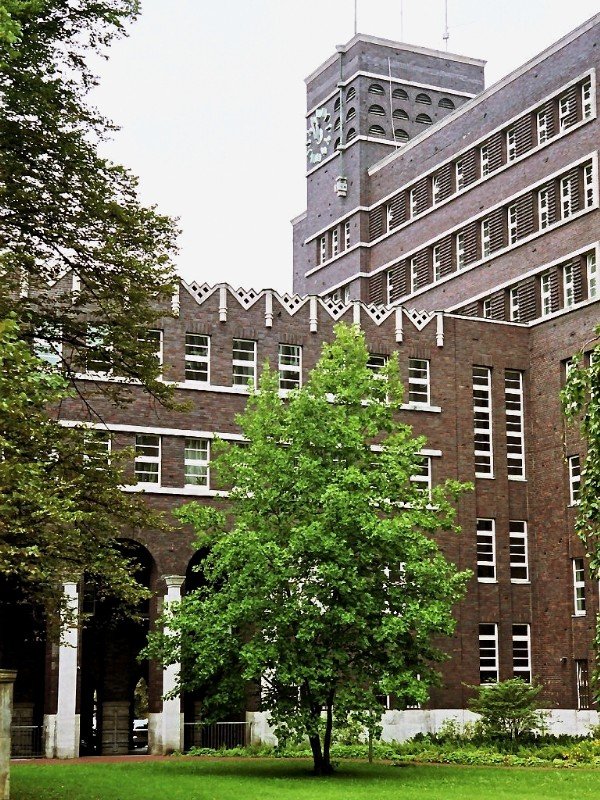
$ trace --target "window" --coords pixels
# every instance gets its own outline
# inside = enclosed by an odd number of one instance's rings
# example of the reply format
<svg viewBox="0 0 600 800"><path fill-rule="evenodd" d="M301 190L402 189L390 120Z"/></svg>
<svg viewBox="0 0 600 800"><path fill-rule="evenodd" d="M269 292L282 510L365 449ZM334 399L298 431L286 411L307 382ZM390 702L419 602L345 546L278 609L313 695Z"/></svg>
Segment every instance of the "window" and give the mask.
<svg viewBox="0 0 600 800"><path fill-rule="evenodd" d="M385 131L383 127L378 125L373 125L369 127L368 132L369 136L378 137L385 137Z"/></svg>
<svg viewBox="0 0 600 800"><path fill-rule="evenodd" d="M466 263L465 248L465 233L458 233L455 238L456 256L456 264L458 270L463 269Z"/></svg>
<svg viewBox="0 0 600 800"><path fill-rule="evenodd" d="M409 136L407 132L405 130L401 129L395 129L394 132L394 137L396 141L405 142L409 141Z"/></svg>
<svg viewBox="0 0 600 800"><path fill-rule="evenodd" d="M570 119L572 112L572 99L568 94L559 99L559 130L562 131L572 124L573 120Z"/></svg>
<svg viewBox="0 0 600 800"><path fill-rule="evenodd" d="M585 207L588 208L592 206L594 202L593 167L592 169L592 164L586 164L583 169L584 185L584 197Z"/></svg>
<svg viewBox="0 0 600 800"><path fill-rule="evenodd" d="M586 600L585 579L584 558L572 558L574 598L574 616L584 616L586 613Z"/></svg>
<svg viewBox="0 0 600 800"><path fill-rule="evenodd" d="M382 106L378 105L374 104L376 105L371 105L368 110L368 113L371 114L378 116L386 116L385 110L384 110Z"/></svg>
<svg viewBox="0 0 600 800"><path fill-rule="evenodd" d="M254 388L256 385L256 342L252 340L238 339L233 339L233 360L232 365L233 369L232 374L233 385L248 386L249 381Z"/></svg>
<svg viewBox="0 0 600 800"><path fill-rule="evenodd" d="M388 359L387 355L369 353L367 364L367 368L372 370L374 373L378 373L387 365Z"/></svg>
<svg viewBox="0 0 600 800"><path fill-rule="evenodd" d="M572 264L566 264L563 269L564 307L568 309L573 307L575 304L575 279L574 268Z"/></svg>
<svg viewBox="0 0 600 800"><path fill-rule="evenodd" d="M408 121L409 119L408 113L404 110L399 108L397 108L393 110L393 112L392 117L395 119L399 119L403 120Z"/></svg>
<svg viewBox="0 0 600 800"><path fill-rule="evenodd" d="M386 217L387 229L388 231L392 228L394 216L394 204L395 203L391 202L386 204Z"/></svg>
<svg viewBox="0 0 600 800"><path fill-rule="evenodd" d="M296 389L300 387L301 383L301 361L302 347L298 345L280 344L278 353L279 383L279 389Z"/></svg>
<svg viewBox="0 0 600 800"><path fill-rule="evenodd" d="M416 103L431 105L432 104L431 97L425 93L420 93L416 95L415 100Z"/></svg>
<svg viewBox="0 0 600 800"><path fill-rule="evenodd" d="M186 486L192 486L192 485L209 487L209 441L205 439L195 438L185 438L184 461L184 472L185 476L184 481Z"/></svg>
<svg viewBox="0 0 600 800"><path fill-rule="evenodd" d="M482 314L484 318L492 318L492 303L491 298L487 298L483 301L482 308Z"/></svg>
<svg viewBox="0 0 600 800"><path fill-rule="evenodd" d="M538 112L537 117L537 132L538 144L541 145L545 143L550 137L550 114L548 110L545 109Z"/></svg>
<svg viewBox="0 0 600 800"><path fill-rule="evenodd" d="M346 96L346 100L349 101L353 99L356 95L356 89L352 86L348 91Z"/></svg>
<svg viewBox="0 0 600 800"><path fill-rule="evenodd" d="M340 110L341 104L341 98L339 97L335 100L334 107L334 112L338 112Z"/></svg>
<svg viewBox="0 0 600 800"><path fill-rule="evenodd" d="M512 631L513 667L513 677L520 678L527 683L531 683L531 655L530 628L529 624L512 624Z"/></svg>
<svg viewBox="0 0 600 800"><path fill-rule="evenodd" d="M384 94L384 90L382 86L378 84L374 83L369 86L368 92L372 94L378 95L382 95Z"/></svg>
<svg viewBox="0 0 600 800"><path fill-rule="evenodd" d="M447 109L451 110L455 109L455 105L453 101L449 98L441 98L438 103L438 107Z"/></svg>
<svg viewBox="0 0 600 800"><path fill-rule="evenodd" d="M517 158L516 135L516 131L514 127L508 129L506 136L507 158L507 162L512 162Z"/></svg>
<svg viewBox="0 0 600 800"><path fill-rule="evenodd" d="M481 582L496 582L495 523L493 519L477 519L477 538L476 542L477 558L477 579Z"/></svg>
<svg viewBox="0 0 600 800"><path fill-rule="evenodd" d="M520 322L520 308L519 295L520 297L519 287L512 287L509 292L509 313L511 321Z"/></svg>
<svg viewBox="0 0 600 800"><path fill-rule="evenodd" d="M483 259L491 255L491 228L489 219L484 219L481 223L481 232L482 254Z"/></svg>
<svg viewBox="0 0 600 800"><path fill-rule="evenodd" d="M571 178L567 176L561 179L560 184L561 213L564 220L569 217L575 212Z"/></svg>
<svg viewBox="0 0 600 800"><path fill-rule="evenodd" d="M416 291L418 283L418 263L416 257L412 257L409 263L410 291L411 293Z"/></svg>
<svg viewBox="0 0 600 800"><path fill-rule="evenodd" d="M597 297L599 293L598 288L598 270L597 257L595 252L593 252L588 254L586 258L588 287L588 297L591 299Z"/></svg>
<svg viewBox="0 0 600 800"><path fill-rule="evenodd" d="M433 175L432 178L431 188L432 192L432 204L435 205L439 203L441 195L441 191L440 180L438 175Z"/></svg>
<svg viewBox="0 0 600 800"><path fill-rule="evenodd" d="M339 117L335 120L334 127L334 131L336 131L340 130L341 126L341 120Z"/></svg>
<svg viewBox="0 0 600 800"><path fill-rule="evenodd" d="M517 212L517 208L516 204L508 207L507 213L508 233L508 244L516 244L518 237Z"/></svg>
<svg viewBox="0 0 600 800"><path fill-rule="evenodd" d="M160 436L147 434L136 434L134 469L135 479L138 484L160 484L160 475L161 441Z"/></svg>
<svg viewBox="0 0 600 800"><path fill-rule="evenodd" d="M509 546L510 568L510 578L512 583L528 582L529 578L528 565L527 523L523 521L510 520L509 525Z"/></svg>
<svg viewBox="0 0 600 800"><path fill-rule="evenodd" d="M462 160L455 162L456 191L459 191L463 189L465 185L464 162Z"/></svg>
<svg viewBox="0 0 600 800"><path fill-rule="evenodd" d="M425 405L430 405L430 371L429 360L421 359L409 358L409 390L408 399L410 404Z"/></svg>
<svg viewBox="0 0 600 800"><path fill-rule="evenodd" d="M415 217L418 213L418 202L416 190L413 188L409 190L409 212L411 217Z"/></svg>
<svg viewBox="0 0 600 800"><path fill-rule="evenodd" d="M324 235L319 238L318 249L319 247L318 256L318 263L321 264L325 262L326 258L326 238Z"/></svg>
<svg viewBox="0 0 600 800"><path fill-rule="evenodd" d="M589 676L588 659L579 659L575 661L578 704L578 709L590 709L591 705L591 698Z"/></svg>
<svg viewBox="0 0 600 800"><path fill-rule="evenodd" d="M50 338L35 337L33 341L33 350L36 357L52 367L58 367L62 360L62 343L55 338L49 339Z"/></svg>
<svg viewBox="0 0 600 800"><path fill-rule="evenodd" d="M353 139L356 135L356 131L354 128L350 128L346 136L346 141L348 142Z"/></svg>
<svg viewBox="0 0 600 800"><path fill-rule="evenodd" d="M415 121L420 124L428 125L432 124L432 119L430 118L428 114L422 113L418 115L417 116Z"/></svg>
<svg viewBox="0 0 600 800"><path fill-rule="evenodd" d="M350 121L355 118L356 114L356 111L354 107L351 107L348 111L346 115L346 121Z"/></svg>
<svg viewBox="0 0 600 800"><path fill-rule="evenodd" d="M588 78L583 84L581 88L582 104L582 113L583 119L591 118L593 112L592 105L592 89L591 82Z"/></svg>
<svg viewBox="0 0 600 800"><path fill-rule="evenodd" d="M488 145L482 145L480 148L480 160L481 176L485 177L489 175L491 170L490 168L489 149Z"/></svg>
<svg viewBox="0 0 600 800"><path fill-rule="evenodd" d="M440 280L441 276L441 249L440 245L435 245L432 249L433 280L436 282Z"/></svg>
<svg viewBox="0 0 600 800"><path fill-rule="evenodd" d="M542 316L548 316L552 311L552 290L551 273L547 272L541 275L540 287L541 293L541 312Z"/></svg>
<svg viewBox="0 0 600 800"><path fill-rule="evenodd" d="M480 683L494 683L498 682L498 636L497 625L493 623L479 623L479 650L480 672Z"/></svg>
<svg viewBox="0 0 600 800"><path fill-rule="evenodd" d="M186 333L185 338L185 380L205 383L209 383L210 344L210 340L209 336L197 334Z"/></svg>
<svg viewBox="0 0 600 800"><path fill-rule="evenodd" d="M547 187L538 191L538 205L539 225L539 229L542 230L548 227L550 223L550 191Z"/></svg>
<svg viewBox="0 0 600 800"><path fill-rule="evenodd" d="M84 447L84 459L92 468L100 470L104 469L110 462L111 444L112 445L110 431L93 429L84 429L83 441Z"/></svg>
<svg viewBox="0 0 600 800"><path fill-rule="evenodd" d="M107 330L105 326L94 326L90 325L87 329L86 342L87 351L86 356L86 371L98 375L106 375L110 373L112 369L112 364L110 356L112 349L111 345L105 345L105 341L107 334Z"/></svg>
<svg viewBox="0 0 600 800"><path fill-rule="evenodd" d="M350 289L349 285L343 287L343 303L347 305L349 304L350 300Z"/></svg>
<svg viewBox="0 0 600 800"><path fill-rule="evenodd" d="M568 458L569 479L570 499L570 505L577 505L580 499L581 483L581 464L579 455L573 455Z"/></svg>
<svg viewBox="0 0 600 800"><path fill-rule="evenodd" d="M429 498L431 498L431 457L427 456L420 456L416 466L417 470L415 474L411 476L410 480L414 484L417 491L424 493Z"/></svg>
<svg viewBox="0 0 600 800"><path fill-rule="evenodd" d="M393 283L393 274L391 269L386 272L386 285L387 303L388 305L392 303L393 293L394 288Z"/></svg>
<svg viewBox="0 0 600 800"><path fill-rule="evenodd" d="M506 369L505 374L506 439L507 449L507 468L509 478L525 478L524 438L523 397L523 374L519 371Z"/></svg>
<svg viewBox="0 0 600 800"><path fill-rule="evenodd" d="M393 90L392 96L394 99L398 99L407 100L409 99L408 93L403 89L398 87Z"/></svg>
<svg viewBox="0 0 600 800"><path fill-rule="evenodd" d="M474 436L474 449L475 471L476 477L493 477L492 413L491 380L491 369L487 367L473 366L473 373Z"/></svg>
<svg viewBox="0 0 600 800"><path fill-rule="evenodd" d="M344 224L344 249L348 249L350 245L350 221L346 221Z"/></svg>
<svg viewBox="0 0 600 800"><path fill-rule="evenodd" d="M156 359L159 365L162 365L163 361L163 330L148 330L143 334L138 336L138 341L146 343L152 348L152 354Z"/></svg>
<svg viewBox="0 0 600 800"><path fill-rule="evenodd" d="M339 231L337 228L332 231L332 256L336 257L339 253Z"/></svg>

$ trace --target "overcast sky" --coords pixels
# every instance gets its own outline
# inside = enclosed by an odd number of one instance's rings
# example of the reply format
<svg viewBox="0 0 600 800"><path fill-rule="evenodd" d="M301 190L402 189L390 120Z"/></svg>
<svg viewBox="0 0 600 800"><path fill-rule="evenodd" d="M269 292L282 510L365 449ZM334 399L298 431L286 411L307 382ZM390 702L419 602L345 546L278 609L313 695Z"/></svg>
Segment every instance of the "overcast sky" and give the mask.
<svg viewBox="0 0 600 800"><path fill-rule="evenodd" d="M233 287L291 289L292 257L290 219L305 209L305 77L354 34L354 0L142 0L142 14L129 36L112 47L109 61L100 65L101 84L92 100L122 128L108 147L108 156L132 169L139 176L142 199L181 219L179 270L186 280L232 283ZM449 0L449 51L487 60L486 83L487 87L599 11L597 0ZM358 30L363 33L443 50L444 0L358 0Z"/></svg>

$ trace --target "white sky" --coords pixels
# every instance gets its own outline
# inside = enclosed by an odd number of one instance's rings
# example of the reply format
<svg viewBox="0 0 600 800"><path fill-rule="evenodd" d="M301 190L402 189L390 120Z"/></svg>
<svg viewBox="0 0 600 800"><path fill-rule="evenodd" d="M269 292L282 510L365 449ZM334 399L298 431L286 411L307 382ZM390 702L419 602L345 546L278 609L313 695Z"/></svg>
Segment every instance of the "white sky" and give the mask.
<svg viewBox="0 0 600 800"><path fill-rule="evenodd" d="M100 65L101 84L91 99L122 128L106 152L139 176L143 202L157 204L160 210L179 217L182 230L178 268L185 279L212 283L226 281L235 286L291 290L292 256L290 219L305 209L305 76L334 52L336 44L348 41L354 33L354 0L142 0L142 14L127 38L113 45L109 61ZM449 0L449 51L487 60L486 85L490 85L600 10L596 0ZM359 0L358 31L443 50L444 0Z"/></svg>

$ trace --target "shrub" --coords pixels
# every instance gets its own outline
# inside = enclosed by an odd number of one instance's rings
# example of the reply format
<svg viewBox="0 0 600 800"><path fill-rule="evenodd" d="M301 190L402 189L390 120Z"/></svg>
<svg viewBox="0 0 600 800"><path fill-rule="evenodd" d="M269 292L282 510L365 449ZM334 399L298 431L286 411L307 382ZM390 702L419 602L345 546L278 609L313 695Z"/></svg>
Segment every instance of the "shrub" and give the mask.
<svg viewBox="0 0 600 800"><path fill-rule="evenodd" d="M494 684L485 684L475 687L477 694L469 703L469 709L481 715L481 722L485 733L493 737L508 738L513 741L517 740L528 734L542 733L545 729L547 713L537 708L537 698L542 689L542 685L528 684L518 677Z"/></svg>

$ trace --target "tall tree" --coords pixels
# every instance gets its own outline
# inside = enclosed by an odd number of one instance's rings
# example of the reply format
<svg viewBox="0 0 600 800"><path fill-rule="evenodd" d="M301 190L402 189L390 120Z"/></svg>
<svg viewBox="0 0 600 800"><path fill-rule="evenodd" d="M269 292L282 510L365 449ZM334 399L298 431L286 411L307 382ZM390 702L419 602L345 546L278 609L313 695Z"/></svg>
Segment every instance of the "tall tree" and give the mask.
<svg viewBox="0 0 600 800"><path fill-rule="evenodd" d="M177 515L198 530L198 547L211 549L202 566L202 585L167 613L167 632L152 637L148 652L168 663L182 659L181 688L202 689L206 715L222 713L244 680L260 682L263 707L269 711L279 736L308 735L317 774L331 773L330 748L334 715L344 720L351 711L379 720L382 712L381 695L394 694L401 700L425 701L428 687L437 676L434 664L445 656L433 639L453 632L452 606L462 596L468 576L446 561L433 537L441 530L455 530L453 501L462 487L452 481L429 491L412 478L422 470L424 438L414 438L410 427L396 420L403 393L395 357L378 375L369 368L364 336L358 329L337 325L335 342L324 347L321 359L305 385L282 400L278 393L278 376L266 366L257 391L237 421L248 443L244 446L223 444L215 466L221 480L232 487L224 513L195 503L183 507Z"/></svg>

